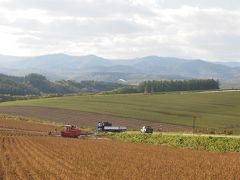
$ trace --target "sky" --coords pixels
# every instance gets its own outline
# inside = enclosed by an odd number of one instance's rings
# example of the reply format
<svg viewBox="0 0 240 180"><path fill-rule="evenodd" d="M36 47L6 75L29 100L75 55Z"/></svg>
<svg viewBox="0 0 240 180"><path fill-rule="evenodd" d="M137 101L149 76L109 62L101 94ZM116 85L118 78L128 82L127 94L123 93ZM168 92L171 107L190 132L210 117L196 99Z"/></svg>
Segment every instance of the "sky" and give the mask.
<svg viewBox="0 0 240 180"><path fill-rule="evenodd" d="M152 55L167 57L175 57L191 59L203 59L213 61L240 61L240 0L0 0L0 54L19 56L31 56L56 53L66 53L72 55L82 55L93 54L108 58L116 59L140 57Z"/></svg>

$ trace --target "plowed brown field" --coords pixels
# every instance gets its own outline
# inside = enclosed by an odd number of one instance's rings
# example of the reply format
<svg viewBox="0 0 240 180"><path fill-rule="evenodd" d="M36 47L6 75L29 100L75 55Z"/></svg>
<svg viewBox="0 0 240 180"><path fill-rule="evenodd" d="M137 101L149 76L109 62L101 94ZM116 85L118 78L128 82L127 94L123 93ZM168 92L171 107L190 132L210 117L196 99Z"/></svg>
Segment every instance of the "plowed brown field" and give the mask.
<svg viewBox="0 0 240 180"><path fill-rule="evenodd" d="M14 120L0 119L0 129L4 130L5 129L20 130L30 131L45 132L53 131L56 129L54 128L59 128L52 125L44 124L33 122L31 123L24 120Z"/></svg>
<svg viewBox="0 0 240 180"><path fill-rule="evenodd" d="M58 108L36 107L24 107L20 106L22 107L0 107L0 114L7 114L24 116L51 121L55 122L68 123L72 123L76 124L81 127L96 127L97 123L100 121L109 121L116 125L119 125L126 126L130 129L134 129L138 130L144 125L148 125L152 126L155 130L168 131L191 131L191 127L171 124L147 121L136 119L122 117L106 115L95 113L86 112L82 112L74 110L62 109Z"/></svg>
<svg viewBox="0 0 240 180"><path fill-rule="evenodd" d="M184 149L178 149L166 147L143 144L134 144L108 140L103 140L75 139L56 137L43 136L33 132L26 134L20 132L6 131L0 130L0 179L8 179L12 180L21 179L73 179L161 179L240 179L240 154L236 153L212 153L208 152Z"/></svg>

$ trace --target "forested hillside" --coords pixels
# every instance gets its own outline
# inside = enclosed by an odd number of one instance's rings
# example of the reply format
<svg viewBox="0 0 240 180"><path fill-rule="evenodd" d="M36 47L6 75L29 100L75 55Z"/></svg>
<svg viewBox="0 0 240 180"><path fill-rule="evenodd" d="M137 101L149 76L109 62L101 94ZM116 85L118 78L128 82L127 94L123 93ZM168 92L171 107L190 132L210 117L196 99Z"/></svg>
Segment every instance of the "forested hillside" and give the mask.
<svg viewBox="0 0 240 180"><path fill-rule="evenodd" d="M30 74L23 77L5 76L7 75L0 74L0 94L5 95L17 96L28 95L54 94L64 94L84 92L94 92L107 91L115 89L115 88L124 87L124 85L116 83L105 82L87 81L77 82L68 80L56 81L52 82L48 80L45 76L37 74Z"/></svg>

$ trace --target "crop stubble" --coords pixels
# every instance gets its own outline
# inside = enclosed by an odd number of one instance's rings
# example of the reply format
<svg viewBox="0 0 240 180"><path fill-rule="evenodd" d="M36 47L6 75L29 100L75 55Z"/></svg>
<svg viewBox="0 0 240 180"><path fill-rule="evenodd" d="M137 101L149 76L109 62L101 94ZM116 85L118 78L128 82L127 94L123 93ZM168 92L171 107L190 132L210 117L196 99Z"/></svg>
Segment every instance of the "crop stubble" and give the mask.
<svg viewBox="0 0 240 180"><path fill-rule="evenodd" d="M57 137L40 136L33 133L28 135L4 131L0 131L0 177L7 179L147 179L225 179L240 179L240 155L237 153L212 153L208 152L184 149L176 149L167 147L141 144L134 144L108 140L89 140L73 139Z"/></svg>

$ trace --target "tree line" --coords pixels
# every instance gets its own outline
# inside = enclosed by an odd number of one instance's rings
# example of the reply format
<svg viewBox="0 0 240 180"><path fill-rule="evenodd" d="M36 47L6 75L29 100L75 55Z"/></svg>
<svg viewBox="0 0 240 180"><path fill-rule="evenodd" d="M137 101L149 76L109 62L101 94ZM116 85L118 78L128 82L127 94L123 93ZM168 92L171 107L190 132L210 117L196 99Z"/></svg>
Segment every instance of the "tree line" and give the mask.
<svg viewBox="0 0 240 180"><path fill-rule="evenodd" d="M206 90L219 89L219 81L212 79L195 79L191 80L187 80L179 81L181 80L161 81L154 81L156 80L150 81L145 81L139 84L138 87L139 91L142 92L146 93L159 92L178 91L182 91L201 90Z"/></svg>
<svg viewBox="0 0 240 180"><path fill-rule="evenodd" d="M212 79L194 79L192 80L176 80L166 81L168 80L161 81L151 80L145 81L135 86L129 86L115 89L112 91L106 93L114 94L118 94L137 93L147 93L162 92L181 91L203 90L208 90L219 89L219 81Z"/></svg>

